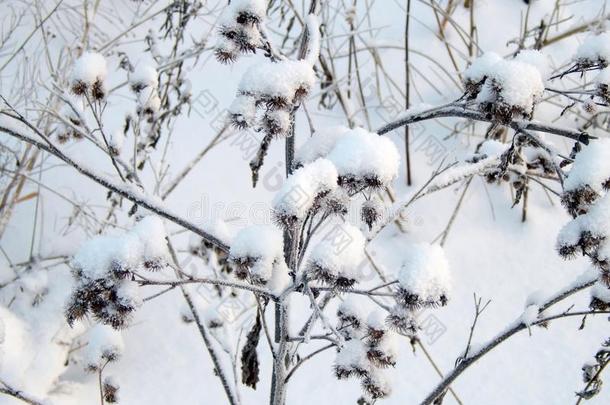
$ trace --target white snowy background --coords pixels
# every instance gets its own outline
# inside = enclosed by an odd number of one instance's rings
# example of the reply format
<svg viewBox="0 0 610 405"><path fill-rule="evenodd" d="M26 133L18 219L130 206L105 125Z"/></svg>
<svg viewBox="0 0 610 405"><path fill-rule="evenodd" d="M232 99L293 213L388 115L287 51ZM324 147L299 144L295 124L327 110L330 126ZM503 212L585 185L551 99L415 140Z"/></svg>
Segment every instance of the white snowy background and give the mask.
<svg viewBox="0 0 610 405"><path fill-rule="evenodd" d="M590 267L587 260L563 261L554 249L558 232L570 219L556 197L550 200L540 187L530 192L527 222L521 223L521 206L512 207L509 187L486 184L481 178L474 178L444 247L451 274L450 302L446 307L425 311L422 317L432 313L444 332L438 336L422 336L423 343L442 372L450 371L466 343L474 313L473 293L491 303L480 318L474 336L474 347L498 334L523 313L527 297L539 290L549 295L572 282ZM585 329L579 331L580 317L554 321L547 330L536 327L512 337L472 366L451 386L464 404L574 404L576 391L583 388L581 369L608 336L607 316L588 317ZM226 401L196 327L181 320L184 299L177 289L145 303L137 312L131 326L121 331L123 350L122 358L105 369L120 385L120 404L220 404ZM25 310L17 299L5 310L15 293L0 289L0 317L6 325L0 360L0 376L16 383L24 391L59 404L87 404L100 403L96 375L82 373L82 365L65 365L65 348L56 344L66 330L63 308L74 283L67 266L53 266L41 276L30 278L33 290L41 282L50 289L46 298L35 310ZM165 202L173 211L201 224L217 218L227 220L231 233L248 224L269 224L268 211L284 172L283 142L273 142L257 187L253 190L245 151L228 140L211 150ZM50 158L36 177L50 189L40 189L39 214L35 217L36 199L18 205L0 242L3 250L14 264L29 260L31 243L35 255L72 254L91 236L78 231L62 233L72 207L54 193L58 192L95 207L104 204L106 191ZM176 120L168 150L170 173L177 174L215 135L214 118L232 103L243 72L262 55L245 57L230 66L220 65L208 51L197 60L185 63L195 100L190 115ZM396 274L414 242L432 242L446 226L461 192L455 186L418 200L409 210L405 234L391 225L368 248L376 263L389 274ZM412 90L413 103L442 104L460 97L459 91L426 56L437 60L456 78L443 43L436 39L435 20L426 2L412 2L411 44L413 64L423 75L415 75L417 94ZM289 381L288 404L332 404L355 403L361 390L356 380L338 381L333 374L334 351L327 351L304 364ZM372 45L377 46L388 75L403 84L404 70L404 1L372 0L358 4L355 15L363 15L367 7L373 30L362 33ZM461 133L459 140L444 140L456 119L425 122L414 127L422 142L434 136L445 148L432 154L415 141L412 147L414 184L407 188L404 177L404 155L394 188L401 199L420 187L444 157L448 162L471 152L478 140ZM480 49L507 56L515 47L507 46L508 40L519 37L519 27L528 7L520 0L475 0ZM393 393L383 404L418 404L441 379L418 347L414 353L408 339L400 338L397 366L391 373ZM240 393L244 404L267 403L271 365L267 349L261 344L261 380L256 391L243 386ZM562 11L574 26L599 16L603 0L588 0L562 6ZM109 162L84 141L65 145L71 155L104 173L113 173ZM317 129L347 123L338 107L331 111L318 109L315 87L306 105ZM573 56L586 34L579 34L543 49L556 68ZM160 26L159 17L134 30L131 40L119 46L137 63L146 30ZM133 104L126 89L122 97L111 97L106 116L113 125L120 125L121 112ZM115 53L107 59L109 89L125 80ZM528 19L536 21L553 10L555 0L533 0ZM299 328L309 312L305 297L292 300L294 328ZM110 38L130 22L99 19L95 22ZM380 108L370 110L371 130L379 127L395 115ZM309 136L309 128L302 109L297 116L297 149ZM12 86L19 73L10 67L1 72L0 93ZM560 109L547 106L536 110L536 120L555 121ZM332 1L340 27L335 34L341 36L347 7L342 1ZM589 293L582 293L557 308L588 306ZM549 134L544 139L568 153L572 144ZM370 55L362 52L361 77L372 75ZM404 154L403 132L401 128L387 135ZM606 387L589 404L610 404L610 391ZM223 9L219 5L200 27L204 34ZM103 7L134 9L132 2L108 1ZM50 47L56 50L67 44L58 31ZM38 37L25 47L33 56L42 45ZM14 275L3 259L0 276L5 281ZM468 21L468 11L460 7L453 17L462 22ZM119 223L129 228L132 223L125 208ZM181 232L178 226L165 222L168 233ZM0 396L0 404L20 403L7 396ZM186 247L190 236L184 231L178 237ZM155 287L144 287L143 297L158 291ZM38 191L35 182L26 182L27 191ZM18 31L18 38L25 38L31 26ZM150 170L144 176L145 183L154 184ZM312 343L307 350L312 351L324 343ZM449 40L456 40L454 31L448 30ZM31 241L35 218L38 231ZM456 403L448 393L444 403ZM400 106L404 101L398 93L394 94ZM111 235L119 235L124 231L112 230ZM424 75L435 86L423 82ZM158 161L161 151L152 155ZM359 114L360 124L367 125Z"/></svg>

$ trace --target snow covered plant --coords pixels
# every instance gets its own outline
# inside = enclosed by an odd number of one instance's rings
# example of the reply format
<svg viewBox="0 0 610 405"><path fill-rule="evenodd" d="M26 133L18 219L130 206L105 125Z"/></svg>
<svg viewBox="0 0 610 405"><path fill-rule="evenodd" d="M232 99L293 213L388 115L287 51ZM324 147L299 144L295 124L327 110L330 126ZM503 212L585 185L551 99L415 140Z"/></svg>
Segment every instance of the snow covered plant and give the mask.
<svg viewBox="0 0 610 405"><path fill-rule="evenodd" d="M367 311L368 305L367 299L361 296L352 296L344 300L338 308L337 315L339 322L336 328L345 340L344 344L338 348L334 367L337 378L342 379L353 377L360 379L364 395L361 399L365 403L371 403L381 398L387 397L391 392L391 383L386 368L395 366L398 354L398 345L397 338L399 334L416 340L420 329L417 310L426 307L433 307L437 305L446 305L450 286L450 279L447 261L441 248L435 245L420 244L412 246L398 274L397 288L392 290L395 304L386 314L379 310Z"/></svg>
<svg viewBox="0 0 610 405"><path fill-rule="evenodd" d="M599 0L479 1L164 0L104 1L1 1L0 38L0 399L31 404L256 403L283 405L301 402L374 405L386 402L412 404L493 403L502 389L514 403L567 403L592 399L609 403L602 383L609 370L608 316L610 308L610 42L608 9ZM491 351L513 362L478 361ZM520 332L530 332L519 348L507 343ZM552 365L522 354L545 352ZM585 264L581 277L574 275L576 262ZM478 327L483 311L494 313ZM518 307L510 323L505 311ZM549 344L565 337L570 344Z"/></svg>
<svg viewBox="0 0 610 405"><path fill-rule="evenodd" d="M88 331L86 338L86 347L83 360L85 371L91 373L96 373L101 383L100 393L106 403L119 403L119 386L112 376L103 376L103 372L109 364L118 361L124 349L124 343L120 332L113 329L111 327L97 324Z"/></svg>
<svg viewBox="0 0 610 405"><path fill-rule="evenodd" d="M273 200L273 213L277 226L251 226L240 231L231 243L230 256L237 277L258 286L265 286L279 296L298 291L309 297L314 308L318 305L313 297L323 291L348 297L340 304L337 314L338 324L332 327L317 308L298 338L309 341L315 317L319 317L329 329L337 351L335 374L340 379L355 377L360 378L364 394L363 401L371 402L389 395L392 390L384 369L396 365L397 354L396 333L416 338L419 330L416 312L420 309L447 305L450 286L448 265L441 248L435 245L413 245L408 252L395 282L387 286L386 296L393 299L392 307L382 306L383 311L367 309L366 298L356 299L350 295L365 278L360 264L365 260L365 238L359 227L349 223L347 216L351 199L363 207L360 227L371 227L382 214L383 208L370 204L376 191L387 188L396 177L399 165L399 155L393 143L388 139L360 128L335 127L316 134L297 151L297 168L287 179Z"/></svg>
<svg viewBox="0 0 610 405"><path fill-rule="evenodd" d="M89 100L99 101L104 99L106 93L104 81L106 77L107 71L106 60L102 55L96 52L85 52L76 61L73 67L73 71L70 80L70 89L75 95L85 97Z"/></svg>
<svg viewBox="0 0 610 405"><path fill-rule="evenodd" d="M282 55L276 55L268 41L265 45L265 55L268 59L250 66L241 78L236 97L229 109L230 121L239 130L249 129L264 134L258 152L250 163L253 185L257 184L259 171L262 166L272 140L276 138L291 137L294 123L294 113L312 89L316 81L316 77L313 67L319 52L319 29L317 20L312 15L307 19L306 32L309 40L303 43L297 60L291 60ZM238 52L255 52L260 38L261 22L265 9L263 1L233 1L225 10L225 19L235 24L221 25L221 43L216 49L216 57L223 62L234 61Z"/></svg>
<svg viewBox="0 0 610 405"><path fill-rule="evenodd" d="M558 238L558 248L560 255L568 259L579 253L590 258L593 264L601 270L601 279L606 289L610 289L610 196L607 192L610 188L610 166L608 158L610 154L610 139L600 139L583 148L576 156L564 184L564 191L562 195L562 203L574 219L564 226ZM608 294L600 294L593 298L599 305L600 301L609 304Z"/></svg>
<svg viewBox="0 0 610 405"><path fill-rule="evenodd" d="M514 118L522 117L531 118L536 104L542 96L544 91L543 76L544 72L548 70L548 63L543 55L532 51L519 53L513 60L506 60L494 53L488 53L475 60L464 73L464 85L467 90L467 97L475 101L481 111L491 115L493 120L503 123L509 123Z"/></svg>
<svg viewBox="0 0 610 405"><path fill-rule="evenodd" d="M220 37L215 48L215 55L218 60L223 63L231 63L236 61L240 54L255 53L256 50L264 46L263 37L261 33L263 20L265 18L267 5L265 0L233 0L225 9L222 14L219 24L219 31Z"/></svg>
<svg viewBox="0 0 610 405"><path fill-rule="evenodd" d="M66 317L69 325L91 313L100 322L118 329L127 327L133 313L142 303L134 278L140 271L157 271L166 265L168 256L163 225L159 219L150 216L142 219L129 233L116 237L104 236L97 237L86 242L75 256L72 265L72 271L76 284L66 310Z"/></svg>

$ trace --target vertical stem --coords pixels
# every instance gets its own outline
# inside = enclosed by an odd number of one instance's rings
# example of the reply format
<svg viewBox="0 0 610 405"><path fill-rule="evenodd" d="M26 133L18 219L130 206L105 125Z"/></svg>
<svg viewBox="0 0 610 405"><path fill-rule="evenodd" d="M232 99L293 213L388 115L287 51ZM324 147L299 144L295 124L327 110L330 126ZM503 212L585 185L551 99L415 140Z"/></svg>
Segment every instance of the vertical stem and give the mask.
<svg viewBox="0 0 610 405"><path fill-rule="evenodd" d="M469 31L470 39L468 48L469 54L470 59L472 60L473 55L474 35L475 30L474 17L474 0L470 0L468 3L468 7L470 8L469 13L469 17L470 29Z"/></svg>
<svg viewBox="0 0 610 405"><path fill-rule="evenodd" d="M527 218L527 206L528 200L529 182L526 176L525 183L523 194L523 198L522 217L522 222L526 222Z"/></svg>
<svg viewBox="0 0 610 405"><path fill-rule="evenodd" d="M286 357L288 346L287 334L288 320L288 306L287 297L282 295L275 304L275 341L277 345L274 359L270 398L270 405L282 405L285 403L286 391ZM296 276L297 268L299 228L295 227L294 229L285 231L283 240L284 246L285 259L293 275ZM291 132L285 143L286 176L289 176L293 170L293 166L295 142L295 115L298 107L292 111L291 123ZM298 59L305 59L309 39L308 28L306 24L303 29L299 51ZM311 0L309 10L309 14L314 14L317 6L317 0Z"/></svg>
<svg viewBox="0 0 610 405"><path fill-rule="evenodd" d="M98 381L100 396L100 403L101 405L105 405L103 389L102 382L102 368L100 368L100 370L98 372Z"/></svg>
<svg viewBox="0 0 610 405"><path fill-rule="evenodd" d="M221 360L214 346L210 335L206 327L201 320L189 292L184 285L180 285L181 292L193 317L195 323L214 366L215 373L219 378L226 395L229 405L239 405L240 402L236 394L237 386L231 387L228 379L222 367ZM182 270L177 257L176 252L168 237L167 239L167 245L174 264L179 270ZM182 272L176 272L176 275L180 278L182 278Z"/></svg>
<svg viewBox="0 0 610 405"><path fill-rule="evenodd" d="M285 298L283 298L275 305L276 333L275 339L278 344L275 359L274 357L273 374L272 389L270 401L270 405L282 405L285 403L286 389L286 357L288 345L287 336L288 312L288 306Z"/></svg>
<svg viewBox="0 0 610 405"><path fill-rule="evenodd" d="M411 0L407 0L407 5L405 27L405 93L405 109L410 108L410 82L409 37L410 14L411 4ZM409 125L405 125L405 144L406 166L406 178L408 187L412 184L411 172L410 149L410 140Z"/></svg>
<svg viewBox="0 0 610 405"><path fill-rule="evenodd" d="M288 177L291 173L292 175L294 155L295 143L294 118L294 114L292 118L293 121L292 128L289 135L285 141L285 155L286 163L285 161L286 177Z"/></svg>

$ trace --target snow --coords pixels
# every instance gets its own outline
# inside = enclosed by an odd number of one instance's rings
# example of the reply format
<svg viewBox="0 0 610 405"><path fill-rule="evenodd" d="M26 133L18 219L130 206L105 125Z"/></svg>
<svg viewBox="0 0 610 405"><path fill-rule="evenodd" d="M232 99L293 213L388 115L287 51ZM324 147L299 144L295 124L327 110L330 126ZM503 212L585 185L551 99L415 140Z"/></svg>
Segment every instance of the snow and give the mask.
<svg viewBox="0 0 610 405"><path fill-rule="evenodd" d="M371 312L367 318L366 322L368 327L374 330L381 331L386 330L386 326L385 321L386 317L383 312L377 309Z"/></svg>
<svg viewBox="0 0 610 405"><path fill-rule="evenodd" d="M273 226L265 225L254 225L244 228L237 233L231 244L230 255L235 258L248 257L260 258L264 260L271 259L283 255L283 242L281 230Z"/></svg>
<svg viewBox="0 0 610 405"><path fill-rule="evenodd" d="M217 55L225 54L218 59L223 63L235 61L239 54L243 54L254 53L256 49L262 43L261 36L262 22L265 16L266 6L258 0L252 1L241 1L231 2L224 10L217 22L218 26L219 35L216 46Z"/></svg>
<svg viewBox="0 0 610 405"><path fill-rule="evenodd" d="M115 361L122 355L124 348L124 343L121 333L109 326L96 324L87 332L87 345L84 350L83 354L85 367L91 369L96 369L103 365L107 361Z"/></svg>
<svg viewBox="0 0 610 405"><path fill-rule="evenodd" d="M527 296L526 303L526 307L530 306L531 305L538 305L538 306L544 303L547 297L547 295L544 290L536 290L531 293Z"/></svg>
<svg viewBox="0 0 610 405"><path fill-rule="evenodd" d="M487 155L489 157L498 157L507 150L510 146L510 144L504 143L497 140L486 140L482 142L479 148L479 153L483 155Z"/></svg>
<svg viewBox="0 0 610 405"><path fill-rule="evenodd" d="M390 362L395 363L399 353L399 346L400 348L398 337L394 332L387 330L383 333L383 337L379 341L374 347L375 349L380 351Z"/></svg>
<svg viewBox="0 0 610 405"><path fill-rule="evenodd" d="M441 246L421 243L413 246L405 256L403 263L399 271L398 276L399 285L409 293L417 295L421 301L428 302L434 302L438 301L440 296L448 296L450 289L450 280L449 265Z"/></svg>
<svg viewBox="0 0 610 405"><path fill-rule="evenodd" d="M270 132L277 136L284 136L288 135L291 125L291 117L290 112L280 109L269 111L265 112L265 121L266 125L270 128Z"/></svg>
<svg viewBox="0 0 610 405"><path fill-rule="evenodd" d="M550 64L550 60L548 56L538 50L532 49L526 49L522 50L516 55L515 60L521 62L534 66L539 72L542 78L545 80L550 77L552 70Z"/></svg>
<svg viewBox="0 0 610 405"><path fill-rule="evenodd" d="M117 296L119 301L123 306L133 308L138 308L142 306L143 302L140 296L140 291L137 282L133 281L122 281L117 289Z"/></svg>
<svg viewBox="0 0 610 405"><path fill-rule="evenodd" d="M337 168L339 176L352 177L360 179L374 178L383 185L388 186L397 176L400 163L400 156L395 145L389 138L370 132L363 128L354 128L339 138L327 157Z"/></svg>
<svg viewBox="0 0 610 405"><path fill-rule="evenodd" d="M165 259L169 258L169 253L167 245L166 236L167 236L163 222L161 219L155 216L146 216L139 221L134 227L131 232L138 236L142 245L142 256L147 259L161 258Z"/></svg>
<svg viewBox="0 0 610 405"><path fill-rule="evenodd" d="M266 286L272 294L280 295L285 289L289 287L292 281L289 273L289 269L282 257L281 259L276 259L276 263L272 271L271 277L267 283Z"/></svg>
<svg viewBox="0 0 610 405"><path fill-rule="evenodd" d="M233 235L228 226L226 222L221 218L205 218L202 222L202 226L206 229L208 229L211 233L215 235L222 240L230 241ZM200 242L201 240L199 237L198 239Z"/></svg>
<svg viewBox="0 0 610 405"><path fill-rule="evenodd" d="M606 68L600 70L596 77L595 75L594 81L596 84L601 85L609 86L610 84L610 67L606 67Z"/></svg>
<svg viewBox="0 0 610 405"><path fill-rule="evenodd" d="M235 237L232 242L230 250L230 258L235 261L251 259L255 261L249 269L252 275L262 280L267 281L271 279L274 271L287 271L284 263L283 252L283 237L282 232L279 228L269 225L251 225L240 230Z"/></svg>
<svg viewBox="0 0 610 405"><path fill-rule="evenodd" d="M318 59L320 51L320 23L317 16L314 14L308 14L306 18L306 23L308 35L308 47L306 57L307 62L312 66L314 66Z"/></svg>
<svg viewBox="0 0 610 405"><path fill-rule="evenodd" d="M345 223L336 226L333 231L314 246L309 256L310 264L319 268L335 277L340 277L349 280L359 281L363 275L358 272L360 263L364 260L364 255L365 239L358 227Z"/></svg>
<svg viewBox="0 0 610 405"><path fill-rule="evenodd" d="M610 288L604 284L600 281L597 281L594 285L591 290L591 296L592 298L596 298L603 302L610 304Z"/></svg>
<svg viewBox="0 0 610 405"><path fill-rule="evenodd" d="M124 130L114 130L110 135L108 141L111 148L118 154L121 152L125 138L123 131Z"/></svg>
<svg viewBox="0 0 610 405"><path fill-rule="evenodd" d="M284 217L293 218L302 221L320 196L327 194L337 188L337 170L333 164L327 159L320 158L296 170L287 178L282 187L276 194L273 200L273 207L277 215Z"/></svg>
<svg viewBox="0 0 610 405"><path fill-rule="evenodd" d="M427 190L429 192L441 189L474 175L483 173L487 169L497 166L499 162L499 156L492 156L482 159L475 163L459 164L452 167L444 171L434 178Z"/></svg>
<svg viewBox="0 0 610 405"><path fill-rule="evenodd" d="M575 60L579 63L586 65L592 65L600 63L606 66L610 60L610 33L604 32L597 35L589 35L578 48L575 55Z"/></svg>
<svg viewBox="0 0 610 405"><path fill-rule="evenodd" d="M84 243L73 259L73 266L80 270L85 278L89 280L95 280L107 277L110 273L113 262L119 263L124 267L130 269L136 269L146 261L162 261L167 259L169 255L165 240L165 232L162 221L158 218L153 216L147 216L135 225L132 231L116 237L108 236L101 236L95 237Z"/></svg>
<svg viewBox="0 0 610 405"><path fill-rule="evenodd" d="M73 259L73 266L81 271L86 278L93 280L104 278L108 275L113 261L116 260L122 263L127 267L136 267L139 259L137 244L140 242L136 239L126 237L122 238L118 238L107 236L99 236L86 241L77 252Z"/></svg>
<svg viewBox="0 0 610 405"><path fill-rule="evenodd" d="M569 218L558 204L552 206L540 188L534 184L528 202L528 221L521 225L519 207L509 210L508 188L483 183L475 177L444 247L454 275L451 304L433 313L449 329L430 349L444 376L453 368L455 355L462 351L473 314L472 292L493 300L477 327L474 338L485 340L522 312L525 293L541 286L552 290L579 272L579 264L565 263L556 257L552 244L559 226ZM478 362L451 385L465 403L573 403L574 391L582 388L579 370L582 362L591 356L608 333L606 316L588 317L585 331L577 331L581 318L570 318L552 324L550 330L527 337L527 332L515 336ZM171 403L226 402L196 327L176 321L176 311L183 299L177 289L148 302L135 316L134 325L123 332L128 348L120 364L113 364L109 372L116 373L124 403ZM213 204L267 205L277 188L250 189L248 169L228 140L213 149L162 207L184 216L189 204L205 193ZM399 268L395 257L412 240L433 240L447 223L459 195L451 188L421 199L409 207L407 234L401 234L392 224L375 240L376 262L390 270ZM329 374L335 351L327 350L299 368L289 384L287 404L354 402L361 394L358 382L338 383ZM523 2L485 2L477 6L478 45L506 56L515 50L515 45L504 46L528 8ZM406 346L393 373L399 378L394 397L380 403L395 404L421 401L440 378L420 351L413 356L406 340L400 340ZM180 118L168 148L169 176L175 173L213 135L205 120L193 113L187 118ZM195 94L204 87L216 95L222 108L230 104L233 93L225 91L235 86L244 65L218 68L203 55L190 73ZM435 27L434 15L426 5L415 1L413 13L423 24L412 24L412 48L451 67L445 48L424 25ZM55 167L42 175L58 190L72 193L94 205L102 217L105 194L95 185L81 180L69 168ZM368 43L401 47L405 11L390 3L372 9L370 15L379 39ZM86 381L72 374L61 377L61 384L43 395L56 403L81 404L97 398L97 382L92 376ZM33 217L28 201L17 206L18 217L12 221L2 244L11 258L29 249ZM413 56L412 64L429 77L442 94L432 91L418 79L414 82L423 100L447 102L460 96L452 85L437 77L443 73L418 54ZM404 187L403 171L393 185L397 198L407 197L425 181L430 171L420 150L413 155L414 188ZM596 1L562 5L562 13L575 16L549 37L589 21L598 8ZM55 226L64 224L69 211L50 202L49 193L43 190L44 220L39 217L45 236L55 236ZM260 350L262 383L257 391L241 389L243 405L268 401L269 350ZM383 47L378 54L388 68L389 79L404 84L404 52ZM306 104L316 130L345 121L337 104L332 111L318 109L313 98ZM578 34L544 49L563 67L566 55L585 34ZM557 109L546 104L537 109L538 119L576 128L579 124L556 114ZM270 173L283 178L283 143L271 149L266 166ZM94 167L110 172L109 161L89 152L82 141L73 151ZM551 15L555 0L531 1L530 28L540 21L542 11ZM443 119L421 124L425 131L439 137L451 132L437 123L451 127L463 120ZM297 115L297 145L307 139L310 131L302 110ZM487 125L478 124L455 137L476 143ZM297 301L291 308L291 321L299 322L310 309L307 302ZM574 309L586 308L589 296L585 291L557 308L559 312L575 303ZM18 354L25 363L29 349L38 352L38 362L49 356L46 345L36 344ZM357 88L348 107L358 121L365 122L357 104ZM173 225L172 237L178 249L188 233ZM468 10L458 6L452 17L467 27ZM110 73L108 84L124 82L124 70ZM341 57L335 67L338 78L345 77L346 58ZM361 60L363 81L373 76L375 69ZM214 19L217 13L198 16L196 24L203 32L206 18ZM605 390L589 403L607 404L609 392ZM551 136L566 155L573 144ZM122 51L130 46L144 49L144 43L121 40ZM82 237L71 233L64 244L78 246ZM131 223L125 214L130 204L120 210L120 226ZM149 185L155 181L147 167L141 174ZM28 374L21 381L39 383L38 375ZM392 138L402 152L403 140L400 133ZM141 28L158 30L158 18ZM299 346L299 355L308 354L314 347ZM125 141L125 156L129 156L132 137ZM301 25L295 22L290 40L297 35ZM328 26L324 44L335 35ZM355 15L363 16L363 4L359 2ZM372 129L381 123L372 113ZM50 244L43 244L40 250L51 253ZM596 128L592 134L603 136L604 129ZM61 393L72 380L69 395ZM228 225L240 228L241 218ZM16 77L6 69L4 79ZM455 403L449 392L444 402ZM392 95L401 101L399 87ZM376 101L367 99L373 113ZM566 80L580 81L578 73ZM5 266L2 277L13 273ZM267 345L262 334L260 349ZM260 53L249 60L263 59ZM115 27L108 27L112 39ZM92 44L104 38L92 37ZM533 378L542 372L547 378ZM593 79L595 71L585 76ZM497 395L505 390L511 395ZM48 277L54 279L55 268ZM458 55L458 64L465 65Z"/></svg>
<svg viewBox="0 0 610 405"><path fill-rule="evenodd" d="M493 71L496 65L503 60L497 53L493 52L486 52L480 57L475 59L471 65L463 72L463 76L465 79L474 83L478 83L490 75Z"/></svg>
<svg viewBox="0 0 610 405"><path fill-rule="evenodd" d="M28 366L35 355L33 348L33 342L28 330L27 324L8 309L0 304L0 378L10 384L20 383L27 377L26 373Z"/></svg>
<svg viewBox="0 0 610 405"><path fill-rule="evenodd" d="M538 320L539 314L539 306L534 304L532 305L527 306L521 317L521 319L522 323L529 327L530 326L535 322Z"/></svg>
<svg viewBox="0 0 610 405"><path fill-rule="evenodd" d="M342 317L347 318L354 318L362 322L366 317L367 300L366 298L354 295L349 295L342 301L338 308L338 314L340 313Z"/></svg>
<svg viewBox="0 0 610 405"><path fill-rule="evenodd" d="M242 95L238 95L233 101L229 109L229 113L233 116L232 119L237 122L241 125L248 127L252 126L256 118L256 106L255 101L256 101L253 97Z"/></svg>
<svg viewBox="0 0 610 405"><path fill-rule="evenodd" d="M295 96L296 90L303 89L308 92L313 86L316 80L312 67L308 62L303 60L299 61L283 60L275 63L267 61L252 65L244 74L239 84L239 91L243 93L257 97L279 98L291 102Z"/></svg>
<svg viewBox="0 0 610 405"><path fill-rule="evenodd" d="M358 339L352 339L345 342L342 348L337 353L335 360L335 366L338 368L351 371L354 370L369 370L369 365L366 356L366 349L362 341Z"/></svg>
<svg viewBox="0 0 610 405"><path fill-rule="evenodd" d="M561 230L557 238L557 243L559 247L568 246L574 246L578 244L583 232L590 232L593 237L606 239L610 232L610 194L606 194L601 198L595 201L587 213L579 216L567 223ZM607 240L599 241L603 246L608 244ZM602 248L602 252L609 252L608 247Z"/></svg>
<svg viewBox="0 0 610 405"><path fill-rule="evenodd" d="M464 71L464 77L466 84L475 85L485 80L481 89L475 88L469 90L478 95L476 99L478 103L490 102L501 102L507 105L518 109L528 115L532 113L534 105L542 96L544 91L543 79L548 73L549 68L544 56L536 51L522 51L514 60L504 60L495 53L489 52L474 61L471 66Z"/></svg>
<svg viewBox="0 0 610 405"><path fill-rule="evenodd" d="M266 15L267 2L263 0L232 0L226 10L230 12L235 15L236 15L242 12L247 12L257 16L261 19Z"/></svg>
<svg viewBox="0 0 610 405"><path fill-rule="evenodd" d="M23 275L17 282L21 289L28 292L34 296L38 294L42 294L48 287L49 282L48 277L48 272L44 271L30 271Z"/></svg>
<svg viewBox="0 0 610 405"><path fill-rule="evenodd" d="M144 87L138 94L138 104L142 110L146 113L154 113L158 112L161 106L161 100L157 93L157 89L153 87Z"/></svg>
<svg viewBox="0 0 610 405"><path fill-rule="evenodd" d="M510 106L519 108L527 114L531 114L535 103L542 97L544 90L544 86L541 74L535 66L515 60L502 60L494 65L492 70L488 72L488 78L477 98L477 102L489 102L500 101Z"/></svg>
<svg viewBox="0 0 610 405"><path fill-rule="evenodd" d="M81 123L82 115L84 111L82 107L82 103L79 103L78 100L70 99L70 104L63 104L60 110L60 115L71 122L72 124L77 125L77 123Z"/></svg>
<svg viewBox="0 0 610 405"><path fill-rule="evenodd" d="M334 147L338 139L351 130L347 127L343 126L330 126L318 129L295 153L295 163L303 165L303 164L311 162L321 157L326 157Z"/></svg>
<svg viewBox="0 0 610 405"><path fill-rule="evenodd" d="M150 65L146 64L138 64L135 69L129 76L130 83L133 89L139 90L145 87L148 87L156 89L158 86L158 73L154 67Z"/></svg>
<svg viewBox="0 0 610 405"><path fill-rule="evenodd" d="M73 84L78 83L83 83L90 87L94 85L97 82L104 82L107 74L107 67L105 58L97 52L87 51L82 54L82 56L77 59L74 64L71 77L71 81Z"/></svg>
<svg viewBox="0 0 610 405"><path fill-rule="evenodd" d="M564 191L575 191L587 185L597 192L602 193L603 189L602 184L610 179L610 139L606 138L601 138L593 141L588 145L584 146L582 150L577 154L573 164L564 183Z"/></svg>

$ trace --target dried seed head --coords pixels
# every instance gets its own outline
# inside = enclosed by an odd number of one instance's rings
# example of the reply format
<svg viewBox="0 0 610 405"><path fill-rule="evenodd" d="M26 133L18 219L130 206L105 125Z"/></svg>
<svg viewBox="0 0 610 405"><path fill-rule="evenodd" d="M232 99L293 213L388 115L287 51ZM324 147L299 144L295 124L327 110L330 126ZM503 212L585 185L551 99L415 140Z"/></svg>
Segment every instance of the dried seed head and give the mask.
<svg viewBox="0 0 610 405"><path fill-rule="evenodd" d="M105 91L104 87L103 82L98 79L93 83L93 85L91 89L91 95L93 99L93 100L100 101L104 99L105 97Z"/></svg>
<svg viewBox="0 0 610 405"><path fill-rule="evenodd" d="M422 299L418 294L412 293L403 288L398 288L396 296L397 303L401 305L410 310L413 310L423 308L434 308L438 306L445 306L448 302L448 298L446 295L442 294L437 297L433 298L426 299Z"/></svg>
<svg viewBox="0 0 610 405"><path fill-rule="evenodd" d="M362 381L362 388L371 398L375 400L386 397L390 395L391 391L390 387L384 379L376 373L369 373Z"/></svg>
<svg viewBox="0 0 610 405"><path fill-rule="evenodd" d="M247 24L252 25L258 24L261 20L261 17L254 13L247 11L240 11L236 17L236 21L238 24L247 25Z"/></svg>
<svg viewBox="0 0 610 405"><path fill-rule="evenodd" d="M234 48L227 47L223 46L218 46L214 51L215 58L222 64L227 65L233 63L237 60L239 55Z"/></svg>
<svg viewBox="0 0 610 405"><path fill-rule="evenodd" d="M395 305L391 310L387 318L386 317L386 322L390 328L396 331L409 336L416 336L419 329L417 321L410 311L399 305Z"/></svg>
<svg viewBox="0 0 610 405"><path fill-rule="evenodd" d="M558 252L559 254L563 259L570 260L575 258L578 250L578 247L575 245L559 245L558 248Z"/></svg>
<svg viewBox="0 0 610 405"><path fill-rule="evenodd" d="M84 82L79 80L72 82L71 89L72 93L78 96L82 96L85 95L88 89L88 85Z"/></svg>
<svg viewBox="0 0 610 405"><path fill-rule="evenodd" d="M263 116L262 119L262 126L264 131L269 135L276 137L282 137L288 135L291 126L291 122L290 113L284 110L276 109L272 110L268 110Z"/></svg>
<svg viewBox="0 0 610 405"><path fill-rule="evenodd" d="M382 368L391 367L395 366L396 362L395 357L383 351L377 347L371 347L367 352L367 359L377 367Z"/></svg>
<svg viewBox="0 0 610 405"><path fill-rule="evenodd" d="M337 215L341 216L345 216L348 212L349 197L344 189L339 188L331 192L326 195L321 202L321 206L326 212Z"/></svg>
<svg viewBox="0 0 610 405"><path fill-rule="evenodd" d="M372 230L373 225L377 223L381 217L383 208L381 203L378 198L373 197L363 203L361 210L361 218L364 223L368 226L369 230Z"/></svg>
<svg viewBox="0 0 610 405"><path fill-rule="evenodd" d="M588 213L589 208L597 199L599 195L590 185L586 185L577 189L566 191L562 194L561 199L562 204L571 215L576 216Z"/></svg>
<svg viewBox="0 0 610 405"><path fill-rule="evenodd" d="M102 387L103 397L104 395L104 400L108 403L118 403L118 396L119 386L112 377L108 376L104 380Z"/></svg>

